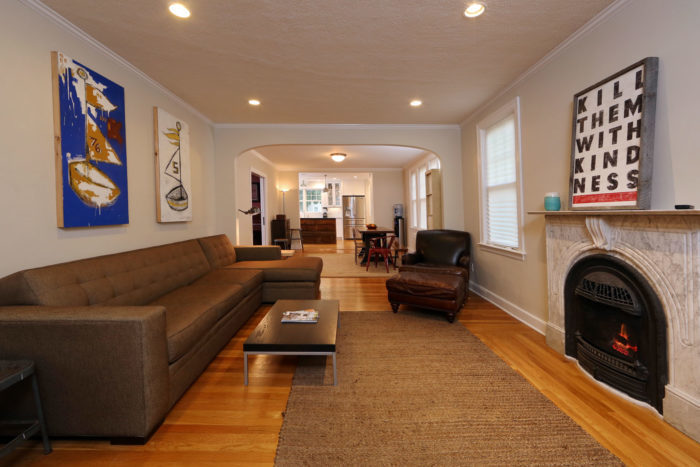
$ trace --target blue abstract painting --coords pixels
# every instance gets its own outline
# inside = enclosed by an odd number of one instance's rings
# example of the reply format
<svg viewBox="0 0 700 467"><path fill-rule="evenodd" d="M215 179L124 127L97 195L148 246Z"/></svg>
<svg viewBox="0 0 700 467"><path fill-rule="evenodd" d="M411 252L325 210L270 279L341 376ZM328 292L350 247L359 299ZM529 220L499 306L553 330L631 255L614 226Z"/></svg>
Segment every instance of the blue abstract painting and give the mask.
<svg viewBox="0 0 700 467"><path fill-rule="evenodd" d="M59 52L52 52L54 83L54 104L56 137L56 150L58 226L68 228L128 224L128 199L124 91L122 87L82 64Z"/></svg>

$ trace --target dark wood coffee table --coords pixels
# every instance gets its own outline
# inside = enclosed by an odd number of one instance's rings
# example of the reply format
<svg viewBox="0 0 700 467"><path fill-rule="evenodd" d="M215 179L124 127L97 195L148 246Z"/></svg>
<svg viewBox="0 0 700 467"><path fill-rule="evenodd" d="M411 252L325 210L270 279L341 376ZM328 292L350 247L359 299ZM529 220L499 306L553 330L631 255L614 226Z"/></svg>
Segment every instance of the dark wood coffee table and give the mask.
<svg viewBox="0 0 700 467"><path fill-rule="evenodd" d="M278 300L243 344L244 356L244 384L248 385L248 354L285 355L331 355L333 359L333 371L334 385L337 385L336 352L336 336L339 325L339 302L335 300ZM283 311L301 310L311 308L319 311L319 320L315 323L281 323Z"/></svg>

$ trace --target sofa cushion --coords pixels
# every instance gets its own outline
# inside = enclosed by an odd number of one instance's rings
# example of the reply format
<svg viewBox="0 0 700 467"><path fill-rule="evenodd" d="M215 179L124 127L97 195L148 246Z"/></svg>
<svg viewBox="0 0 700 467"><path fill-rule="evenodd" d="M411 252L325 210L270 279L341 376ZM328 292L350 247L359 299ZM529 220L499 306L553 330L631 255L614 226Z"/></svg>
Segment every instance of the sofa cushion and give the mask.
<svg viewBox="0 0 700 467"><path fill-rule="evenodd" d="M422 273L406 271L395 275L388 279L386 283L386 287L390 292L427 297L444 300L455 300L463 296L464 281L459 275Z"/></svg>
<svg viewBox="0 0 700 467"><path fill-rule="evenodd" d="M320 276L323 264L322 259L317 257L293 257L283 260L255 261L240 261L230 265L226 268L237 269L258 269L264 271L264 282L276 282L307 281L316 282Z"/></svg>
<svg viewBox="0 0 700 467"><path fill-rule="evenodd" d="M219 268L236 262L236 252L228 237L224 234L221 234L212 236L200 238L198 241L208 261L212 268Z"/></svg>
<svg viewBox="0 0 700 467"><path fill-rule="evenodd" d="M150 305L160 305L166 307L166 331L169 363L174 362L182 356L211 329L216 322L245 298L244 288L236 284L227 284L205 285L200 284L180 288L165 295L153 301Z"/></svg>
<svg viewBox="0 0 700 467"><path fill-rule="evenodd" d="M201 248L196 240L182 242L75 261L28 270L21 272L27 291L22 299L23 305L73 306L90 305L144 305L165 294L190 283L210 270L209 264Z"/></svg>
<svg viewBox="0 0 700 467"><path fill-rule="evenodd" d="M242 286L246 295L250 294L253 290L262 285L264 276L263 271L255 269L244 269L220 268L206 274L191 285L231 284L237 284Z"/></svg>

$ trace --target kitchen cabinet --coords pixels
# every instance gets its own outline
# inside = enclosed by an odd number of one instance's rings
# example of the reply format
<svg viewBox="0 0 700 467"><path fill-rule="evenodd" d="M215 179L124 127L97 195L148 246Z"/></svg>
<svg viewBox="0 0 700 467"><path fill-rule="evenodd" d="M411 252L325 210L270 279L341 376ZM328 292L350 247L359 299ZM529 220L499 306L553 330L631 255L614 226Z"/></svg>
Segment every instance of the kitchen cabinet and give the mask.
<svg viewBox="0 0 700 467"><path fill-rule="evenodd" d="M341 207L341 182L328 182L326 186L328 190L327 195L327 205L330 207Z"/></svg>

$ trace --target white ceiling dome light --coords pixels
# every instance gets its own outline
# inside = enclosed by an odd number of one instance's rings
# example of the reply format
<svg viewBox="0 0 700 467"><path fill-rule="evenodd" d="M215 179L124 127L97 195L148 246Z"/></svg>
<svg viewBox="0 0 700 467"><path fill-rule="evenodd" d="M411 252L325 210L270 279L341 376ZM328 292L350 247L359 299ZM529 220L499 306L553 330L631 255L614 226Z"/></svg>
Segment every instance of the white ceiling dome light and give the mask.
<svg viewBox="0 0 700 467"><path fill-rule="evenodd" d="M342 153L332 153L330 156L332 160L338 163L342 162L347 156L346 154Z"/></svg>

